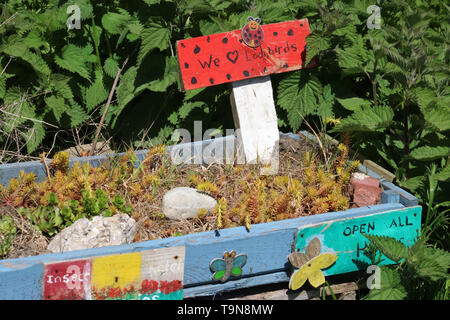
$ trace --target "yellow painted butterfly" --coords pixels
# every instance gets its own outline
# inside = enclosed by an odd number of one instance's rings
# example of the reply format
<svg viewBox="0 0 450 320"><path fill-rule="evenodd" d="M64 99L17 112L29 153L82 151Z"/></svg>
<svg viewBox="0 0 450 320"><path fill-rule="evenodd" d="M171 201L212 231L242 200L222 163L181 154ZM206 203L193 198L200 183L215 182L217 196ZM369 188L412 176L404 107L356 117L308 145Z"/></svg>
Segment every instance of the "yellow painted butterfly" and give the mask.
<svg viewBox="0 0 450 320"><path fill-rule="evenodd" d="M237 255L235 251L225 252L223 255L223 259L217 258L211 261L210 265L210 269L214 272L213 276L213 280L224 282L228 280L232 276L240 276L242 273L242 268L245 264L247 260L247 255L243 254Z"/></svg>
<svg viewBox="0 0 450 320"><path fill-rule="evenodd" d="M291 277L289 283L289 287L291 290L295 290L303 286L306 281L309 280L310 284L316 288L325 282L325 278L321 270L329 267L336 261L337 255L331 252L327 252L320 254L321 248L321 244L319 239L315 236L308 244L304 253L300 252L292 252L288 257L289 262L295 267L298 268Z"/></svg>

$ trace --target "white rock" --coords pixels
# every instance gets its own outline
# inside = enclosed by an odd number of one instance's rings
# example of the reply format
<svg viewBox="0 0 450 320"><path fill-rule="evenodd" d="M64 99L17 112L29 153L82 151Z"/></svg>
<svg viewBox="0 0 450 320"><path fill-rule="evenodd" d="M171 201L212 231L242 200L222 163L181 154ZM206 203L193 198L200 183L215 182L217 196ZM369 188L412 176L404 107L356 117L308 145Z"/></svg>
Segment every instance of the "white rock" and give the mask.
<svg viewBox="0 0 450 320"><path fill-rule="evenodd" d="M200 210L204 209L210 212L213 210L217 203L215 199L195 189L187 187L177 187L169 191L164 195L162 203L162 210L166 217L173 220L179 220L192 218L196 217Z"/></svg>
<svg viewBox="0 0 450 320"><path fill-rule="evenodd" d="M51 252L56 253L92 248L116 245L128 244L133 242L136 229L136 221L126 214L118 214L111 217L96 216L90 221L87 219L80 219L75 222L69 227L64 229L52 239L47 248Z"/></svg>

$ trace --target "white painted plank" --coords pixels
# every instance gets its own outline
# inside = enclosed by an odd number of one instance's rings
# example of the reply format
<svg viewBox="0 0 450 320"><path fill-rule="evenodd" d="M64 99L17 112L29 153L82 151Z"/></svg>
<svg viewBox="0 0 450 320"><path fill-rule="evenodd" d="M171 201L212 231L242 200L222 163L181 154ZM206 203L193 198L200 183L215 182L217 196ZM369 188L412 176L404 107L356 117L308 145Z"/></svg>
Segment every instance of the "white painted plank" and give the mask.
<svg viewBox="0 0 450 320"><path fill-rule="evenodd" d="M279 133L278 128L278 121L276 113L270 76L262 77L238 81L232 83L232 92L230 98L235 126L238 131L238 151L241 151L245 157L246 163L251 164L259 163L265 165L261 173L266 174L275 174L278 170Z"/></svg>

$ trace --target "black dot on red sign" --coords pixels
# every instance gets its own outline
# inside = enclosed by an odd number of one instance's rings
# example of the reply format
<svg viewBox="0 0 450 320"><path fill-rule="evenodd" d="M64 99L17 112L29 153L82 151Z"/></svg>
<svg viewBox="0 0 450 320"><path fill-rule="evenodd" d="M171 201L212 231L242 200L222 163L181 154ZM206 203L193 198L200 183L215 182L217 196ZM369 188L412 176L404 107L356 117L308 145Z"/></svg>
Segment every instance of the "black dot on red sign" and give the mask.
<svg viewBox="0 0 450 320"><path fill-rule="evenodd" d="M273 35L276 36L279 34L277 32L273 32Z"/></svg>
<svg viewBox="0 0 450 320"><path fill-rule="evenodd" d="M243 72L244 76L248 77L250 74L247 70L244 70Z"/></svg>
<svg viewBox="0 0 450 320"><path fill-rule="evenodd" d="M185 45L182 43L180 44L182 48L185 48Z"/></svg>
<svg viewBox="0 0 450 320"><path fill-rule="evenodd" d="M194 51L194 54L198 54L200 51L200 47L197 45L194 49L193 53Z"/></svg>
<svg viewBox="0 0 450 320"><path fill-rule="evenodd" d="M291 29L289 29L287 33L288 36L290 36L294 35L294 31Z"/></svg>
<svg viewBox="0 0 450 320"><path fill-rule="evenodd" d="M232 78L230 74L227 74L226 76L228 80L232 80L230 79Z"/></svg>
<svg viewBox="0 0 450 320"><path fill-rule="evenodd" d="M214 80L215 79L211 78L209 80L211 84L214 84Z"/></svg>
<svg viewBox="0 0 450 320"><path fill-rule="evenodd" d="M189 64L187 63L184 64L184 65L186 69L189 68Z"/></svg>
<svg viewBox="0 0 450 320"><path fill-rule="evenodd" d="M229 43L228 42L228 38L226 37L222 39L222 42L225 44Z"/></svg>
<svg viewBox="0 0 450 320"><path fill-rule="evenodd" d="M300 26L303 26L303 23L301 23Z"/></svg>
<svg viewBox="0 0 450 320"><path fill-rule="evenodd" d="M194 77L192 77L191 80L191 84L196 84L197 83L197 79Z"/></svg>
<svg viewBox="0 0 450 320"><path fill-rule="evenodd" d="M210 36L207 37L207 41L209 44L210 40Z"/></svg>

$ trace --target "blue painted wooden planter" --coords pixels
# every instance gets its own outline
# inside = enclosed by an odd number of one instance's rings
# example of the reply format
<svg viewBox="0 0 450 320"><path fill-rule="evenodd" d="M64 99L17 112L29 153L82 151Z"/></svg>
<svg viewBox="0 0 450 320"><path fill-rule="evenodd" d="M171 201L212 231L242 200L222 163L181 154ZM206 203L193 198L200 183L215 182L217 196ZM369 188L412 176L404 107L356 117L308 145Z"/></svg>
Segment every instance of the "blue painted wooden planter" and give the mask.
<svg viewBox="0 0 450 320"><path fill-rule="evenodd" d="M364 243L360 243L362 230L372 234L384 234L398 238L406 244L411 245L420 233L420 224L421 208L418 204L417 198L362 166L361 171L380 179L383 191L381 204L372 206L255 225L249 231L244 227L239 227L124 245L75 251L59 254L47 254L30 257L0 261L0 299L44 299L44 289L46 267L52 263L89 259L93 260L94 268L90 271L95 272L95 262L98 257L135 254L144 256L153 249L180 247L184 247L184 271L182 295L185 298L212 295L220 292L265 284L289 281L291 267L286 257L295 249L302 249L302 241L314 236L321 238L325 250L333 250L331 236L327 239L326 230L335 229L343 233L347 243L352 243L352 238L359 258ZM246 262L242 267L242 275L238 277L231 276L227 282L214 281L210 264L213 259L222 258L225 251L248 255ZM26 162L0 166L0 183L6 185L10 178L16 177L20 170L34 172L39 179L45 179L45 169L40 162ZM168 151L180 154L180 150L190 149L195 157L201 154L201 148L215 143L227 155L234 147L234 137L228 136L223 138L170 147ZM359 262L349 256L338 261L348 260L346 268L336 264L336 272L331 268L323 274L328 275L361 269L366 261L362 255ZM85 162L89 161L94 166L105 160L106 155L71 159L71 164L77 161ZM145 156L145 151L141 151L136 154L141 161ZM286 136L302 139L299 135L287 134ZM377 227L370 225L376 221ZM349 255L349 250L341 253ZM301 133L308 136L306 132Z"/></svg>

